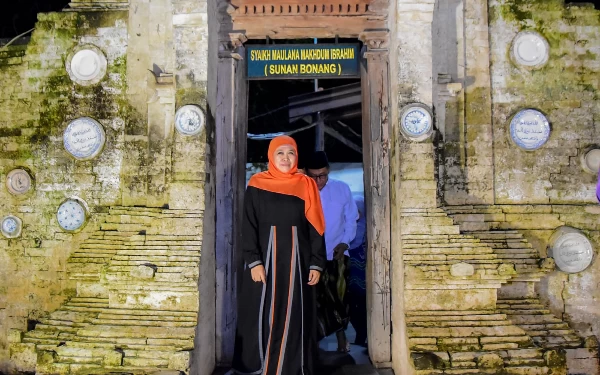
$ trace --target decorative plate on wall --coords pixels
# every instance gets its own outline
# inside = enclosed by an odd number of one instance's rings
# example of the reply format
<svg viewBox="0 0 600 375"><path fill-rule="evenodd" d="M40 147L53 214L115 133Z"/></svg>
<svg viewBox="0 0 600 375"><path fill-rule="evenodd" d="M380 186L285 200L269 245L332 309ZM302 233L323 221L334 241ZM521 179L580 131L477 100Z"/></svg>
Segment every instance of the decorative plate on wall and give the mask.
<svg viewBox="0 0 600 375"><path fill-rule="evenodd" d="M15 238L20 236L22 228L22 223L21 219L13 215L8 215L3 217L1 223L1 231L3 235L7 238Z"/></svg>
<svg viewBox="0 0 600 375"><path fill-rule="evenodd" d="M518 112L512 119L510 123L510 136L514 143L521 148L528 151L536 150L545 144L549 138L550 134L550 125L544 114L537 110L531 109L525 109Z"/></svg>
<svg viewBox="0 0 600 375"><path fill-rule="evenodd" d="M588 268L592 262L595 254L591 243L587 237L580 231L571 227L564 226L557 229L549 239L549 256L553 257L557 266L561 271L569 273L576 273L581 272Z"/></svg>
<svg viewBox="0 0 600 375"><path fill-rule="evenodd" d="M91 45L83 45L75 48L69 55L66 62L66 69L72 81L84 86L96 84L102 80L106 74L107 68L107 62L106 58L102 52L98 47Z"/></svg>
<svg viewBox="0 0 600 375"><path fill-rule="evenodd" d="M60 227L66 231L75 231L81 228L85 224L87 217L86 210L82 203L75 199L68 199L59 206L57 213L57 219Z"/></svg>
<svg viewBox="0 0 600 375"><path fill-rule="evenodd" d="M89 117L83 117L73 120L67 127L63 135L63 141L65 149L73 156L77 159L82 160L88 160L97 156L102 150L105 143L105 132L101 124Z"/></svg>
<svg viewBox="0 0 600 375"><path fill-rule="evenodd" d="M511 48L511 56L514 62L518 65L530 68L539 68L546 64L549 58L549 45L546 39L538 33L533 31L522 31L517 34L513 40Z"/></svg>
<svg viewBox="0 0 600 375"><path fill-rule="evenodd" d="M176 110L175 121L175 126L177 131L182 135L191 136L199 134L203 130L205 123L205 115L203 110L199 106L195 105L185 105Z"/></svg>
<svg viewBox="0 0 600 375"><path fill-rule="evenodd" d="M21 195L26 193L30 190L32 185L32 181L31 177L27 171L19 168L20 169L14 169L7 174L6 184L8 191L12 194L17 195Z"/></svg>
<svg viewBox="0 0 600 375"><path fill-rule="evenodd" d="M594 174L598 174L600 169L600 148L592 147L583 152L581 158L582 167L586 172Z"/></svg>
<svg viewBox="0 0 600 375"><path fill-rule="evenodd" d="M431 112L427 106L422 104L410 104L403 108L400 114L400 128L404 136L413 141L421 141L430 137L433 132L433 121Z"/></svg>

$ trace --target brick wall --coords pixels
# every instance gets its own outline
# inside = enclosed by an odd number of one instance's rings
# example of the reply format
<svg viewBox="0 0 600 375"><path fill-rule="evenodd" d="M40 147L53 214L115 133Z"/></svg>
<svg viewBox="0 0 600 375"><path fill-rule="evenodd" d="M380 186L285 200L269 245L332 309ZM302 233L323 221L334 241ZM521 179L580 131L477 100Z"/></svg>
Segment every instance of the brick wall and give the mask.
<svg viewBox="0 0 600 375"><path fill-rule="evenodd" d="M600 47L600 11L594 10L591 5L573 5L565 7L562 1L534 1L529 4L512 0L490 1L490 19L492 88L493 102L495 191L496 203L565 203L570 204L595 203L595 176L583 171L580 161L581 154L588 145L600 143L600 109L598 100L600 61L597 54ZM535 108L544 113L551 124L550 140L541 148L532 152L524 151L513 145L508 136L510 118L521 108ZM520 30L535 30L548 40L550 47L550 59L542 69L528 70L516 67L509 59L509 48L514 37Z"/></svg>

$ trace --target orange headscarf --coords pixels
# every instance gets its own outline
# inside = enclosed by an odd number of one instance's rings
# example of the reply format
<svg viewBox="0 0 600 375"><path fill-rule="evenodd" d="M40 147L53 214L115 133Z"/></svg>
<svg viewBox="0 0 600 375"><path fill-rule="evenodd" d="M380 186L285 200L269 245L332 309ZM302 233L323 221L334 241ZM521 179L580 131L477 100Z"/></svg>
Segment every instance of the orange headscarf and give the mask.
<svg viewBox="0 0 600 375"><path fill-rule="evenodd" d="M325 224L319 192L315 181L306 175L297 172L297 163L286 173L280 171L276 166L274 162L274 155L277 148L283 145L292 145L298 156L297 145L294 139L288 136L280 136L273 139L270 143L268 151L268 157L269 161L268 170L254 175L251 178L248 185L264 190L276 193L295 196L305 201L305 215L307 219L321 236L325 229Z"/></svg>

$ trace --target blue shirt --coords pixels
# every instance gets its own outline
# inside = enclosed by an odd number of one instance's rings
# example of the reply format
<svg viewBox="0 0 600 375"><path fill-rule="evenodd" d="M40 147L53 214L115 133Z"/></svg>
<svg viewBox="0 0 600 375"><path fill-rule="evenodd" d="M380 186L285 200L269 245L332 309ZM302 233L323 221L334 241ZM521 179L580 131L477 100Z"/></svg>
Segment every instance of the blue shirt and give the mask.
<svg viewBox="0 0 600 375"><path fill-rule="evenodd" d="M349 245L354 238L356 234L358 215L358 210L348 185L340 180L329 179L326 185L320 192L321 201L325 219L325 238L327 257L328 261L333 259L333 250L338 244L343 243ZM347 250L344 254L348 255Z"/></svg>

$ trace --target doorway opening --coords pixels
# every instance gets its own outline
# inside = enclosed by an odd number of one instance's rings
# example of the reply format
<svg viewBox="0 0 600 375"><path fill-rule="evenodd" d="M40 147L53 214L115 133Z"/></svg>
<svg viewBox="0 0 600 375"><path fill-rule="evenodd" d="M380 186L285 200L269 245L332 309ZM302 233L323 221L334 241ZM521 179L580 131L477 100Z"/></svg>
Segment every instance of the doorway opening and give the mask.
<svg viewBox="0 0 600 375"><path fill-rule="evenodd" d="M247 40L244 34L229 33L230 41L222 45L218 59L215 126L216 158L216 234L215 238L216 264L216 329L215 351L217 363L223 367L231 364L234 349L236 318L237 268L232 266L239 263L241 239L242 203L249 167L255 168L252 172L261 171L261 162L266 162L269 133L291 132L300 141L300 164L304 153L310 153L319 143L328 152L332 163L349 160L364 164L362 182L360 177L355 179L364 191L366 226L366 290L368 325L367 341L370 360L376 368L388 368L392 366L391 271L391 243L393 222L390 212L391 203L390 184L390 121L389 32L379 29L350 34L359 35L363 45L352 39L348 43L355 42L354 57L354 70L350 69L353 81L330 76L326 81L322 76L294 76L294 80L310 80L293 84L305 88L297 91L285 89L287 76L272 77L268 64L292 64L289 54L278 54L275 62L268 62L272 53L262 51L261 65L250 63L252 51L271 49L316 49L339 48L342 40L319 39L319 44L329 42L330 46L307 47L315 39L276 40L277 46L266 40ZM269 102L258 95L260 85L268 86L268 91L278 95ZM348 147L339 152L331 152L327 147L340 148L339 142ZM394 343L402 346L402 330ZM354 144L360 152L354 156L350 144ZM269 107L258 108L255 103L270 103ZM309 85L314 78L319 78L316 85ZM248 141L248 133L257 136ZM253 150L264 150L247 153L247 147ZM318 133L316 122L322 123ZM265 82L253 83L255 78ZM329 73L335 70L329 64ZM296 48L285 44L301 45ZM303 142L303 136L311 141Z"/></svg>
<svg viewBox="0 0 600 375"><path fill-rule="evenodd" d="M359 75L351 78L269 79L248 80L248 128L246 168L246 184L252 175L267 168L267 151L270 140L279 135L285 134L294 138L298 145L299 161L299 168L305 169L307 157L315 151L324 150L330 163L329 178L344 182L349 186L353 198L364 202L362 134L361 81ZM334 333L321 340L319 344L319 374L334 374L343 367L355 365L371 365L365 342L356 344L357 331L350 322L345 332L350 351L346 353L338 351L338 342ZM348 290L363 290L362 301L364 312L364 323L358 330L366 336L366 295L364 273L364 258L351 260L352 276ZM318 44L333 44L358 43L357 39L319 39ZM313 38L304 40L276 40L276 45L295 44L314 44ZM266 40L249 40L244 46L275 44ZM361 296L356 296L352 299L360 304ZM353 311L355 323L360 312ZM362 265L362 279L360 271Z"/></svg>

